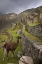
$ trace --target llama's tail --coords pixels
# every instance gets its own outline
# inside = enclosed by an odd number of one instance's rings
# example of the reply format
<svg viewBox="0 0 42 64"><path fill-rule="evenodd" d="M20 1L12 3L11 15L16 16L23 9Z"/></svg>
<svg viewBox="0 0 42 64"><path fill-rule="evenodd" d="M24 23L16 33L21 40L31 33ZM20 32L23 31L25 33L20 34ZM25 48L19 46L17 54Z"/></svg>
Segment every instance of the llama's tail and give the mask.
<svg viewBox="0 0 42 64"><path fill-rule="evenodd" d="M3 48L6 48L7 43L6 42L3 46Z"/></svg>
<svg viewBox="0 0 42 64"><path fill-rule="evenodd" d="M7 56L7 52L6 48L7 44L6 42L3 46L3 53L4 51L3 56L3 62L6 54Z"/></svg>
<svg viewBox="0 0 42 64"><path fill-rule="evenodd" d="M2 45L1 44L0 49L2 48L6 48L7 43L6 43Z"/></svg>

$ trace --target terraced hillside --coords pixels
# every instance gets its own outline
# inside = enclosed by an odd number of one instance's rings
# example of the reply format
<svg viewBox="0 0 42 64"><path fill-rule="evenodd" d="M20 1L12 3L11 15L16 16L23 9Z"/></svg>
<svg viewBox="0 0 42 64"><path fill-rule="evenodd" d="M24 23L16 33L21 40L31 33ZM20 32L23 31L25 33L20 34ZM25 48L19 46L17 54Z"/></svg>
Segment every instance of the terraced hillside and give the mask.
<svg viewBox="0 0 42 64"><path fill-rule="evenodd" d="M35 36L28 32L28 31L27 27L23 24L21 23L23 26L23 33L32 40L36 42L41 42L42 44L42 39L39 38Z"/></svg>
<svg viewBox="0 0 42 64"><path fill-rule="evenodd" d="M15 24L15 20L14 19L16 18L17 14L13 13L8 13L10 14L7 14L0 16L0 30L3 29L11 27L11 25L14 21Z"/></svg>
<svg viewBox="0 0 42 64"><path fill-rule="evenodd" d="M42 6L40 7L38 7L34 12L30 14L30 16L28 15L20 21L24 24L25 24L28 30L28 32L35 36L37 36L37 37L42 39Z"/></svg>
<svg viewBox="0 0 42 64"><path fill-rule="evenodd" d="M10 28L11 28L11 24L14 23L20 22L22 18L24 18L28 15L26 14L30 15L34 10L35 12L35 9L28 9L30 10L26 10L17 15L18 14L12 13L6 14L2 16L0 16L0 30L7 28L5 29Z"/></svg>
<svg viewBox="0 0 42 64"><path fill-rule="evenodd" d="M9 14L9 15L2 16L0 17L0 32L2 30L2 33L0 33L0 46L3 45L5 42L8 42L10 40L10 37L4 32L4 29L6 29L8 33L9 32L10 34L12 34L13 37L13 40L12 40L13 42L17 42L17 38L16 38L17 36L21 36L20 34L17 34L17 31L22 29L22 34L24 34L24 35L21 35L24 36L25 35L25 37L22 38L26 38L27 37L28 42L25 40L22 39L23 41L22 42L24 41L26 45L29 43L29 40L30 40L30 47L32 44L31 43L33 43L35 47L36 46L34 49L32 49L33 52L35 48L38 48L39 49L40 48L40 51L42 52L42 6L35 9L30 9L23 12L17 15L13 13L13 14ZM5 61L3 63L2 58L3 58L3 48L2 49L0 49L0 62L1 64L14 63L14 64L18 64L19 61L19 58L17 57L17 54L19 51L22 51L23 49L22 49L22 45L21 42L19 44L16 50L15 49L14 58L11 58L11 52L9 53L9 60L6 59L6 57L5 57ZM31 47L30 50L26 51L26 52L29 52L29 51L31 52ZM34 56L36 55L34 54ZM11 27L11 28L8 28ZM30 39L28 40L28 39ZM39 45L41 45L39 46ZM20 22L21 21L21 22ZM24 43L23 44L24 44ZM27 43L27 44L26 43ZM25 46L24 46L25 47ZM40 46L41 46L41 47ZM28 47L27 47L28 48ZM24 50L25 51L25 50ZM33 54L33 53L32 53Z"/></svg>

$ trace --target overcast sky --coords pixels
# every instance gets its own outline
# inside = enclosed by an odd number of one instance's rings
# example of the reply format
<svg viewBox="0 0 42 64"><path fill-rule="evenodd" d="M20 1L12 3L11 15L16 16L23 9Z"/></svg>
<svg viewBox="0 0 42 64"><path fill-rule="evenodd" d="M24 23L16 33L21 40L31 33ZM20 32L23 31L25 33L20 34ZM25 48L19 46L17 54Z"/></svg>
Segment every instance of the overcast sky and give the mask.
<svg viewBox="0 0 42 64"><path fill-rule="evenodd" d="M42 6L42 0L0 0L0 13L5 14L14 12L14 13L18 14L23 11L27 9L34 8L39 7L37 6Z"/></svg>

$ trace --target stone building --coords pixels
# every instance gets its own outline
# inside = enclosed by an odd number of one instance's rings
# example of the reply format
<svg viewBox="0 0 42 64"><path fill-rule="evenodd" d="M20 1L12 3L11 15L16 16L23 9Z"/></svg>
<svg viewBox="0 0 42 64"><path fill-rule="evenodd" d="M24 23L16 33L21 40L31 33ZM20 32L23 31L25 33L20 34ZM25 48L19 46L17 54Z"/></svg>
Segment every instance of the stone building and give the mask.
<svg viewBox="0 0 42 64"><path fill-rule="evenodd" d="M42 18L42 11L41 9L40 16L40 21Z"/></svg>
<svg viewBox="0 0 42 64"><path fill-rule="evenodd" d="M38 15L35 15L33 19L33 23L37 22L38 20Z"/></svg>
<svg viewBox="0 0 42 64"><path fill-rule="evenodd" d="M12 23L12 30L15 28L16 24Z"/></svg>
<svg viewBox="0 0 42 64"><path fill-rule="evenodd" d="M31 14L31 16L33 20L32 22L34 23L38 21L38 13L35 12Z"/></svg>

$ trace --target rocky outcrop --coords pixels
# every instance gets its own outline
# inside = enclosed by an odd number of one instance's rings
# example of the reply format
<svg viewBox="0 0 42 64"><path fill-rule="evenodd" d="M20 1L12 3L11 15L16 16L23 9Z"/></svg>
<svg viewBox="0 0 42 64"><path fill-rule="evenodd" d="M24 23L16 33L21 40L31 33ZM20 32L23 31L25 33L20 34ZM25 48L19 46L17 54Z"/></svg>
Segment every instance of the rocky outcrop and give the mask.
<svg viewBox="0 0 42 64"><path fill-rule="evenodd" d="M22 56L19 61L19 64L34 64L33 61L33 59L31 57L27 56Z"/></svg>
<svg viewBox="0 0 42 64"><path fill-rule="evenodd" d="M23 34L22 35L22 48L24 52L24 55L31 57L32 57L34 61L38 60L39 56L41 59L42 54L41 56L42 48L42 44L40 47L40 44L31 40L26 36Z"/></svg>
<svg viewBox="0 0 42 64"><path fill-rule="evenodd" d="M23 52L21 51L19 51L17 55L18 58L21 58L23 56Z"/></svg>

